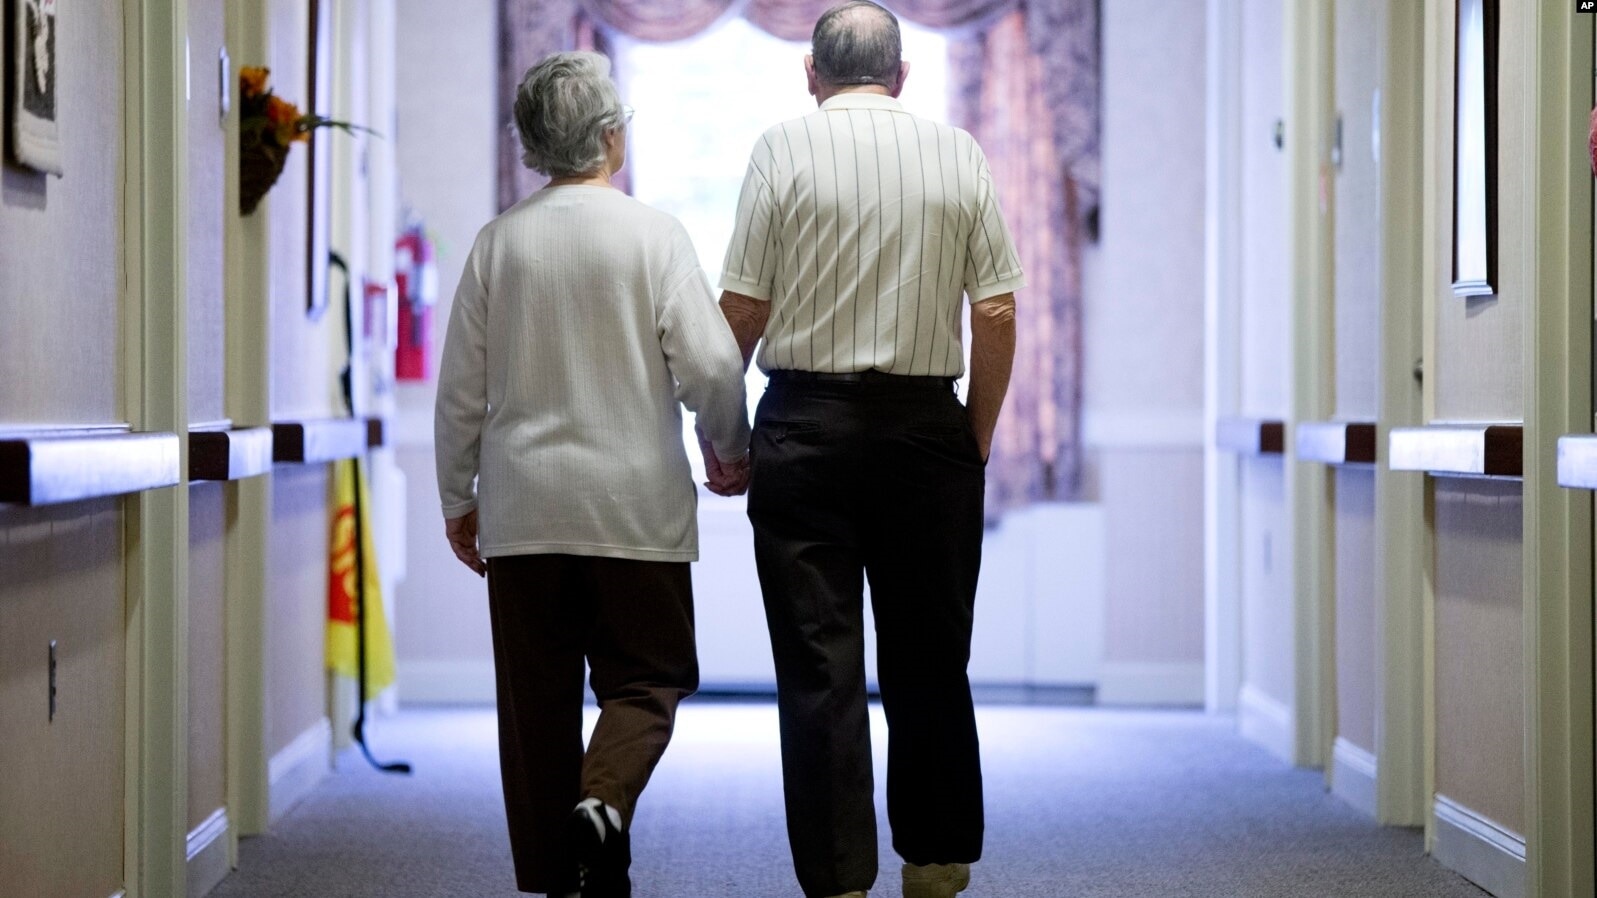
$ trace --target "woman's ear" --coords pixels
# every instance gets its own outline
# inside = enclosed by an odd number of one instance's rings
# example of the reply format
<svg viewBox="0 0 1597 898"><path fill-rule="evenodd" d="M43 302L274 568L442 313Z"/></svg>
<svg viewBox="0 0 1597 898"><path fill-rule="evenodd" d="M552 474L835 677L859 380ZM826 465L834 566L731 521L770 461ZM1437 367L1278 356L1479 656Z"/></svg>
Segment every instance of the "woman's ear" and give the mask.
<svg viewBox="0 0 1597 898"><path fill-rule="evenodd" d="M621 169L625 163L627 146L627 131L625 127L608 129L604 132L604 139L606 150L607 162L611 175Z"/></svg>

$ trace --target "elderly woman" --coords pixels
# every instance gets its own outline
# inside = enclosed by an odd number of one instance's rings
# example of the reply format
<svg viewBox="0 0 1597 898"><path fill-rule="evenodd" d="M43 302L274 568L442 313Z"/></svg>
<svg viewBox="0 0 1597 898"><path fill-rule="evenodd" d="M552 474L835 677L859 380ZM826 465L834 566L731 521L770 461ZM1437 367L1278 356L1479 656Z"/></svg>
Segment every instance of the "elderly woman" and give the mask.
<svg viewBox="0 0 1597 898"><path fill-rule="evenodd" d="M746 489L748 427L740 355L681 223L611 187L611 178L624 162L629 109L620 103L605 58L592 52L550 55L526 74L513 108L525 164L551 177L547 185L482 228L456 292L441 363L435 422L438 479L448 538L459 560L487 577L496 667L502 777L517 883L522 891L589 898L629 895L629 833L636 802L669 741L678 702L698 688L689 561L697 560L696 495L682 438L679 402L697 413L713 490L730 495ZM584 660L601 710L586 752L582 743Z"/></svg>

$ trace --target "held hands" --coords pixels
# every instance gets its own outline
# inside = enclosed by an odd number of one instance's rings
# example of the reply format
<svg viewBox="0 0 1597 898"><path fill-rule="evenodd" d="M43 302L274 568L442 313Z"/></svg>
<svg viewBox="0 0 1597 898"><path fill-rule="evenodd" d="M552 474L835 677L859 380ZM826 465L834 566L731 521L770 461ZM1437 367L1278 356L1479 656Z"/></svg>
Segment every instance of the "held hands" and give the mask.
<svg viewBox="0 0 1597 898"><path fill-rule="evenodd" d="M724 462L719 459L711 443L696 429L700 447L709 480L704 485L713 493L723 496L736 496L745 493L749 484L751 473L751 464L747 451L740 460L732 462Z"/></svg>
<svg viewBox="0 0 1597 898"><path fill-rule="evenodd" d="M456 557L469 568L480 576L486 576L486 567L478 548L478 514L475 509L459 517L445 519L446 536Z"/></svg>

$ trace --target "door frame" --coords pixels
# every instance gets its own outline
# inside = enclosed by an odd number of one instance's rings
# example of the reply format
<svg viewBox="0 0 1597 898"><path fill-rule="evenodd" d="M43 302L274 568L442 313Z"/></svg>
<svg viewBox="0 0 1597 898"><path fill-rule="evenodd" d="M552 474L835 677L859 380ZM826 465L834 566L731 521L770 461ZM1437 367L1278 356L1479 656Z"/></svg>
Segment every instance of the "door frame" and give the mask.
<svg viewBox="0 0 1597 898"><path fill-rule="evenodd" d="M1542 2L1523 6L1526 58L1531 62L1528 92L1518 123L1531 155L1522 173L1527 195L1522 237L1534 250L1523 307L1524 409L1524 634L1526 691L1527 893L1533 895L1589 895L1594 892L1593 849L1593 506L1589 493L1561 489L1556 479L1556 438L1563 433L1585 432L1592 426L1592 255L1593 251L1592 178L1586 148L1593 89L1593 16L1576 14L1570 3Z"/></svg>
<svg viewBox="0 0 1597 898"><path fill-rule="evenodd" d="M1205 523L1205 709L1211 713L1235 713L1243 680L1243 651L1240 526L1240 476L1236 456L1219 450L1212 438L1219 419L1239 413L1241 397L1241 340L1240 325L1241 243L1241 81L1242 25L1240 0L1209 0L1206 31L1207 98L1206 107L1205 305Z"/></svg>
<svg viewBox="0 0 1597 898"><path fill-rule="evenodd" d="M127 417L136 431L176 432L179 440L181 482L176 486L137 494L127 499L126 677L124 795L124 887L129 898L184 895L186 891L188 688L188 427L186 254L188 213L187 0L135 0L124 5L126 91L124 129L124 363Z"/></svg>
<svg viewBox="0 0 1597 898"><path fill-rule="evenodd" d="M1377 718L1377 820L1386 825L1419 826L1428 818L1427 762L1430 739L1426 684L1430 667L1425 638L1430 587L1424 575L1429 545L1425 520L1426 479L1390 469L1384 464L1390 428L1421 425L1426 419L1425 392L1415 370L1424 357L1425 307L1413 299L1431 295L1426 286L1427 235L1428 185L1424 173L1427 37L1425 7L1405 0L1388 0L1381 107L1380 211L1382 283L1377 434L1375 564L1381 666Z"/></svg>
<svg viewBox="0 0 1597 898"><path fill-rule="evenodd" d="M269 824L270 798L266 730L266 656L265 652L267 553L270 527L272 474L267 474L229 483L225 573L226 784L230 831L230 859L236 868L238 837L266 832ZM267 214L238 215L239 169L237 132L239 115L235 105L228 124L225 190L226 377L225 400L229 417L240 427L270 427L270 324ZM268 12L266 3L228 3L227 8L227 38L231 57L241 62L268 59Z"/></svg>
<svg viewBox="0 0 1597 898"><path fill-rule="evenodd" d="M1294 647L1293 760L1299 766L1325 768L1329 777L1336 708L1334 633L1335 568L1331 477L1325 464L1298 462L1295 434L1297 422L1326 420L1334 410L1334 205L1329 196L1330 143L1335 121L1333 6L1316 0L1289 0L1286 9L1285 81L1289 180L1289 253L1291 356L1291 413L1286 429L1286 503L1292 530L1293 634Z"/></svg>

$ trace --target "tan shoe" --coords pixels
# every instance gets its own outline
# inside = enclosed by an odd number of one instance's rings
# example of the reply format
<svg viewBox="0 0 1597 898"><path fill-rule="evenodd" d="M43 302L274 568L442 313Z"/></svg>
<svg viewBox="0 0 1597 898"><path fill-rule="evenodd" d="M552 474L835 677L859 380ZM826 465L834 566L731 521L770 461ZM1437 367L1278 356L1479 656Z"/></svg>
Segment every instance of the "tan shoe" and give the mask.
<svg viewBox="0 0 1597 898"><path fill-rule="evenodd" d="M863 891L853 891L837 896L831 896L831 898L867 898L867 893Z"/></svg>
<svg viewBox="0 0 1597 898"><path fill-rule="evenodd" d="M951 898L968 887L970 879L970 865L965 863L918 865L905 863L903 867L903 898Z"/></svg>

